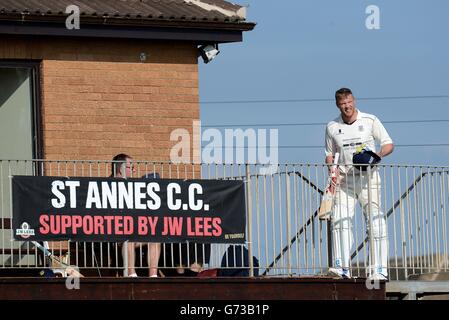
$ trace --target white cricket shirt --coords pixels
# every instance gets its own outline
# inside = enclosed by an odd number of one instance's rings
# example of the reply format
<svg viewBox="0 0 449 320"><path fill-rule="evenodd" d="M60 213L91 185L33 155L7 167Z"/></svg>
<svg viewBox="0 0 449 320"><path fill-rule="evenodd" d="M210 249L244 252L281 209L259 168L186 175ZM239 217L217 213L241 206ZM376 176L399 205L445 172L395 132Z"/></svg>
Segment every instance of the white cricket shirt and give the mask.
<svg viewBox="0 0 449 320"><path fill-rule="evenodd" d="M392 144L393 142L386 130L380 121L376 116L370 114L364 113L357 109L358 113L356 121L351 124L345 124L340 114L340 116L327 124L325 139L325 150L326 156L333 155L337 152L340 152L339 165L352 165L353 154L359 145L366 144L372 151L376 152L376 144L380 144L380 146L387 144Z"/></svg>

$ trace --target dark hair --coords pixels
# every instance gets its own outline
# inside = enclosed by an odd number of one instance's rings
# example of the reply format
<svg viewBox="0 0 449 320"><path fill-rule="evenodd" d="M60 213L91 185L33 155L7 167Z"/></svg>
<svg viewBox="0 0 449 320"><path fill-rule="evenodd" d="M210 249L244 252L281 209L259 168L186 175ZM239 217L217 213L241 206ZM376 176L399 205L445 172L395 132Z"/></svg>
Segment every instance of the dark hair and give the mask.
<svg viewBox="0 0 449 320"><path fill-rule="evenodd" d="M111 176L115 176L120 170L120 166L124 163L127 161L125 160L133 158L128 155L123 153L119 154L117 154L117 155L113 157L112 161L115 161L111 163Z"/></svg>
<svg viewBox="0 0 449 320"><path fill-rule="evenodd" d="M339 100L346 97L350 95L352 95L352 91L348 88L341 88L335 92L335 101L338 103Z"/></svg>

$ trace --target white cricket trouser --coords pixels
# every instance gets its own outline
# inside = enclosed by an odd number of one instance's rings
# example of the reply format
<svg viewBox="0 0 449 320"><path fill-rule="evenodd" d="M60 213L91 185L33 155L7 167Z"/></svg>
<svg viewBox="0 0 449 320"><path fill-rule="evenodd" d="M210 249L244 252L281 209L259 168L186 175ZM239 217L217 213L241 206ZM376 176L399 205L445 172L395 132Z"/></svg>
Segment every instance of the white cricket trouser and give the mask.
<svg viewBox="0 0 449 320"><path fill-rule="evenodd" d="M337 191L333 213L332 226L334 257L334 267L346 269L349 269L351 264L350 259L351 249L354 244L352 222L355 211L355 207L357 200L361 204L365 218L366 226L369 234L369 218L368 213L371 212L372 235L373 237L373 257L370 256L369 264L367 272L368 276L374 274L381 273L387 277L387 267L388 251L386 217L380 210L381 202L381 194L380 190L381 182L380 176L377 170L372 170L370 183L371 189L371 194L369 195L368 184L368 175L367 171L361 172L353 168L354 171L340 177L340 185ZM370 195L371 201L371 211L369 207L368 208Z"/></svg>

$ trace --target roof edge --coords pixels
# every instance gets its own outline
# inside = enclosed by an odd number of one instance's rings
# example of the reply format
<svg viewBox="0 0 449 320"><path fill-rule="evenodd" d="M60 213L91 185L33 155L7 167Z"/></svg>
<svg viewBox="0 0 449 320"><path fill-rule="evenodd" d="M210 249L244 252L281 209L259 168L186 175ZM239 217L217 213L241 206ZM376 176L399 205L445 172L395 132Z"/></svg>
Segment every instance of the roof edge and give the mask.
<svg viewBox="0 0 449 320"><path fill-rule="evenodd" d="M185 24L181 26L177 25L173 22L164 26L160 24L154 25L119 24L115 23L104 24L94 23L86 23L79 29L68 30L65 25L59 22L27 21L29 23L23 23L20 21L2 21L0 18L0 36L4 35L15 36L36 36L41 37L45 36L71 38L98 38L121 39L158 40L181 41L191 41L199 43L226 43L239 42L243 41L241 25L239 29L223 28L209 24L205 28L201 28L196 24Z"/></svg>
<svg viewBox="0 0 449 320"><path fill-rule="evenodd" d="M80 21L82 28L82 24L104 26L110 25L115 26L122 26L127 27L131 26L142 27L155 27L186 28L193 29L216 30L252 31L257 24L250 22L233 21L207 20L166 19L155 19L135 18L99 17L82 17ZM8 22L24 24L31 23L60 23L62 28L65 28L65 22L67 17L64 15L33 15L31 14L25 15L18 13L14 15L4 15L0 14L0 22L6 23Z"/></svg>

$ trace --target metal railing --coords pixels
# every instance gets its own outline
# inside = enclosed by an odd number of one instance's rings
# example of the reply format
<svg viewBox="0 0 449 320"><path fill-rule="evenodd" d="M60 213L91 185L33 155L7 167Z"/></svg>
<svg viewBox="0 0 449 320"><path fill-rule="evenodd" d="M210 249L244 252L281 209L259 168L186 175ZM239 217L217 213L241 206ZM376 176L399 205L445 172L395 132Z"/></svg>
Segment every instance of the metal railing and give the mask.
<svg viewBox="0 0 449 320"><path fill-rule="evenodd" d="M279 165L276 172L268 175L260 173L262 166L250 164L219 165L203 164L177 164L136 161L134 177L140 177L150 172L158 172L161 178L184 179L236 179L245 181L247 213L247 237L245 245L178 243L162 243L162 252L159 264L161 271L167 275L186 273L191 266L195 271L218 268L223 272L236 270L245 271L250 275L269 276L318 276L326 274L328 267L332 265L334 251L332 239L332 222L318 220L318 210L327 179L328 167L321 164L289 164ZM391 280L406 280L412 275L449 271L447 203L449 199L449 167L398 165L380 165L364 173L371 176L377 174L380 183L375 201L380 203L380 209L386 220L388 243L388 272ZM12 240L10 177L14 175L32 175L105 177L111 175L111 161L100 161L0 160L0 270L39 270L49 264L32 243ZM61 241L49 243L49 251L69 264L77 266L80 270L93 270L94 274L102 276L109 274L122 275L124 266L121 244L104 242L98 243ZM353 276L364 277L370 264L370 238L366 226L372 222L369 203L365 216L357 203L351 225L353 232L353 243L350 254L350 268ZM137 249L136 266L143 274L147 268L146 263L147 247ZM343 177L348 179L359 174L356 170L349 170Z"/></svg>

